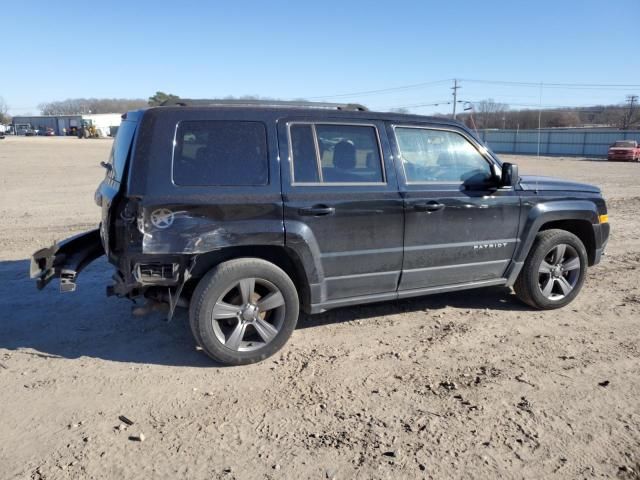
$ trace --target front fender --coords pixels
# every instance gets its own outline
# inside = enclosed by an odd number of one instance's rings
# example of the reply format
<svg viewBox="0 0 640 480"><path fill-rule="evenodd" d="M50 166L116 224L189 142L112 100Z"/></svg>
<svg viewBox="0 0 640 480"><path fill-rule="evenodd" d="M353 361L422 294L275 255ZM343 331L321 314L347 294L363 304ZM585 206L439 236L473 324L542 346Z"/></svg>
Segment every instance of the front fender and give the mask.
<svg viewBox="0 0 640 480"><path fill-rule="evenodd" d="M598 224L598 208L594 202L587 200L559 200L540 203L535 204L528 212L525 219L521 222L522 228L520 236L521 240L519 246L514 254L514 262L524 262L538 233L543 225L549 222L564 220L584 220L593 225Z"/></svg>

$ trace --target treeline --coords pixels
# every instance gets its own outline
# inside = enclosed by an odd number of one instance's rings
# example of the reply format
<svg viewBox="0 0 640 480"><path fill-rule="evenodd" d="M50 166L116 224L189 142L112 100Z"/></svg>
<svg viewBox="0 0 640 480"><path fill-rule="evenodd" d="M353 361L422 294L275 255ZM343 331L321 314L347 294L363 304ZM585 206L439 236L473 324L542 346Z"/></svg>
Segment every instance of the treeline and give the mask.
<svg viewBox="0 0 640 480"><path fill-rule="evenodd" d="M4 100L0 95L0 124L10 123L11 119L11 117L8 113L8 106Z"/></svg>
<svg viewBox="0 0 640 480"><path fill-rule="evenodd" d="M147 100L142 99L102 98L104 99L94 98L78 98L74 99L66 99L66 100L43 103L38 106L42 115L65 115L111 113L123 113L127 111L147 106Z"/></svg>
<svg viewBox="0 0 640 480"><path fill-rule="evenodd" d="M172 101L180 99L179 96L161 91L158 91L146 100L142 99L119 99L79 98L43 103L38 106L42 115L71 115L95 113L123 113L129 110L137 109L148 106L158 106L167 101ZM269 98L255 95L245 95L239 97L227 96L223 99L260 100L265 100Z"/></svg>
<svg viewBox="0 0 640 480"><path fill-rule="evenodd" d="M42 103L38 107L42 115L71 115L95 113L95 114L106 113L121 113L149 106L155 106L160 105L165 101L179 99L178 96L160 91L158 91L147 99L111 98L75 98L57 101Z"/></svg>
<svg viewBox="0 0 640 480"><path fill-rule="evenodd" d="M565 127L577 127L589 125L606 126L621 128L640 128L640 108L630 108L626 105L597 105L590 107L555 109L542 109L540 117L540 126L544 128ZM488 99L473 104L473 108L466 108L456 117L472 128L483 129L538 129L539 113L537 109L511 109L508 104ZM95 113L122 113L147 106L157 106L168 100L178 100L180 96L159 91L147 99L114 99L81 98L50 102L38 105L42 115L69 115ZM268 98L255 95L247 95L238 97L228 96L224 99L263 100ZM4 113L0 100L0 116Z"/></svg>
<svg viewBox="0 0 640 480"><path fill-rule="evenodd" d="M621 105L596 105L591 107L555 109L542 109L540 113L540 127L545 128L595 126L607 126L625 129L630 128L640 128L640 109ZM511 110L508 104L495 102L491 99L473 104L473 110L467 110L456 117L471 128L484 129L538 129L539 111L535 109L526 109Z"/></svg>

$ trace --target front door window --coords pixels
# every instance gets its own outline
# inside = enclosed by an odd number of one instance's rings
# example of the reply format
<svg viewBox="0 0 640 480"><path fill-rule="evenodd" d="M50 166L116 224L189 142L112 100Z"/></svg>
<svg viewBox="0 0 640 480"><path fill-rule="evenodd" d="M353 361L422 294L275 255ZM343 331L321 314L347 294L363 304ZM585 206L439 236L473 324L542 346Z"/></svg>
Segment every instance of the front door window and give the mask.
<svg viewBox="0 0 640 480"><path fill-rule="evenodd" d="M482 184L492 179L492 172L489 163L468 140L456 132L443 130L403 127L397 127L395 131L405 175L408 183L449 183Z"/></svg>

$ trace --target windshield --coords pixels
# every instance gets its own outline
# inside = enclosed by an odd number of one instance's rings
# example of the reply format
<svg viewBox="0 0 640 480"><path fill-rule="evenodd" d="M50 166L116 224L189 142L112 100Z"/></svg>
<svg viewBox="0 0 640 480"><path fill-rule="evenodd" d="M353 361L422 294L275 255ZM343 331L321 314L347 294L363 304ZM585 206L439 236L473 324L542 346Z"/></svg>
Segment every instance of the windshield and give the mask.
<svg viewBox="0 0 640 480"><path fill-rule="evenodd" d="M116 181L121 182L124 171L137 125L137 121L124 120L118 129L115 140L112 147L108 162L113 167L109 175Z"/></svg>
<svg viewBox="0 0 640 480"><path fill-rule="evenodd" d="M636 143L633 141L619 141L614 143L613 147L631 148L635 148L636 147Z"/></svg>

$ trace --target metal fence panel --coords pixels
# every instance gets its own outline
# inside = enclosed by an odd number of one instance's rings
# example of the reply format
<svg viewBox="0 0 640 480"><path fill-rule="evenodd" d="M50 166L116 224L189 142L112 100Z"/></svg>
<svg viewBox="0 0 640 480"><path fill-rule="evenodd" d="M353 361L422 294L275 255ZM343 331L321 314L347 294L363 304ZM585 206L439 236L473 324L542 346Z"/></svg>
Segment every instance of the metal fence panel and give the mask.
<svg viewBox="0 0 640 480"><path fill-rule="evenodd" d="M640 130L627 131L611 129L545 129L541 130L484 130L479 133L484 142L496 153L508 153L535 154L539 152L543 155L593 156L606 157L609 146L616 141L626 139L640 141Z"/></svg>

